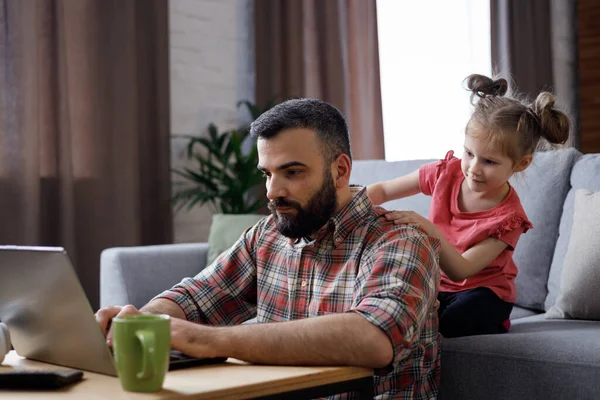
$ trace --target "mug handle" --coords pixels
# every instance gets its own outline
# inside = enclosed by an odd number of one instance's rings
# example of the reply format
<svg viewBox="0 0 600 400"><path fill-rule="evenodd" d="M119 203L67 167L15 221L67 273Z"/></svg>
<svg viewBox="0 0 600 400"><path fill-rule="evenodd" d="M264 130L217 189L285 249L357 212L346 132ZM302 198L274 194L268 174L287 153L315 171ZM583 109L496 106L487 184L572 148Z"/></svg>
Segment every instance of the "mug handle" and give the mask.
<svg viewBox="0 0 600 400"><path fill-rule="evenodd" d="M136 336L140 343L142 347L142 352L141 369L136 375L138 379L147 379L152 378L155 374L155 368L156 370L155 361L155 332L148 330L136 330Z"/></svg>

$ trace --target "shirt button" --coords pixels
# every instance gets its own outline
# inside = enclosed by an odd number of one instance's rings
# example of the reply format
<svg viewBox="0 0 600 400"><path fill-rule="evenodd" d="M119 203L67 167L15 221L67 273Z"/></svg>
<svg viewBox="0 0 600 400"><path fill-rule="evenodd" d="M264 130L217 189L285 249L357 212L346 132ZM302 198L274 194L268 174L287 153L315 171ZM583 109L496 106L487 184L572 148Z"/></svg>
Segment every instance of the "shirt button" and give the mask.
<svg viewBox="0 0 600 400"><path fill-rule="evenodd" d="M306 287L307 285L307 281L305 280L304 279L301 283L302 288L303 287Z"/></svg>

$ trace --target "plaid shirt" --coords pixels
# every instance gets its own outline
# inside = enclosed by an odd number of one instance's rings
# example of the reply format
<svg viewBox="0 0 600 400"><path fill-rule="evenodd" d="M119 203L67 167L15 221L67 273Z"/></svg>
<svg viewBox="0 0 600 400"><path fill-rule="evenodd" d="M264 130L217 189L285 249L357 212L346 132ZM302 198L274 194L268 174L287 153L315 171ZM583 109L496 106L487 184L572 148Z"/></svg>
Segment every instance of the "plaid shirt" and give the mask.
<svg viewBox="0 0 600 400"><path fill-rule="evenodd" d="M437 294L440 277L438 261L440 242L431 239L413 226L395 225L384 218L385 210L372 205L364 190L353 189L353 199L322 228L316 233L314 240L291 240L278 233L273 216L266 217L244 233L240 240L194 278L188 278L156 297L169 299L181 305L188 320L214 325L235 325L256 316L259 323L286 321L334 313L355 312L385 332L393 345L394 356L392 364L384 370L376 370L375 393L378 399L436 399L440 373L440 337L438 333ZM346 394L332 398L351 398L353 394Z"/></svg>

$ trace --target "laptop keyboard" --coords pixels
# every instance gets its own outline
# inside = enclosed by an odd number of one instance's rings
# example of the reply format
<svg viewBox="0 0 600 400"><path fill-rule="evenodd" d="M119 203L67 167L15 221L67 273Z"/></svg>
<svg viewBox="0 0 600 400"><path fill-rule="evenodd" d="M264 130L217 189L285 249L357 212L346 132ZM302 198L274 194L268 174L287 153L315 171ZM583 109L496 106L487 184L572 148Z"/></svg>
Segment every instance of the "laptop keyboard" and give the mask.
<svg viewBox="0 0 600 400"><path fill-rule="evenodd" d="M197 358L189 356L177 350L171 350L170 352L169 371L203 365L208 365L222 363L226 361L227 357L205 358ZM111 354L114 348L110 347Z"/></svg>
<svg viewBox="0 0 600 400"><path fill-rule="evenodd" d="M196 366L216 364L225 362L227 358L223 357L209 358L196 358L188 356L181 352L177 350L171 350L170 355L169 371L179 369Z"/></svg>

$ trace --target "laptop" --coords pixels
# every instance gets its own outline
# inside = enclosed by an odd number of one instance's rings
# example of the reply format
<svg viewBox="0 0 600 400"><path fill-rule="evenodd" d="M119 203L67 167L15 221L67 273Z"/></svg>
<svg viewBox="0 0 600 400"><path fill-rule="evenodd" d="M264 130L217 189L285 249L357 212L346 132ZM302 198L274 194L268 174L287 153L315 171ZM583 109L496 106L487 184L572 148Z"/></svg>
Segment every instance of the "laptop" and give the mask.
<svg viewBox="0 0 600 400"><path fill-rule="evenodd" d="M13 347L19 355L37 361L113 376L117 376L114 359L78 278L65 250L59 247L0 246L0 320L8 326ZM227 358L191 358L178 351L172 351L169 370L192 366L224 362Z"/></svg>

